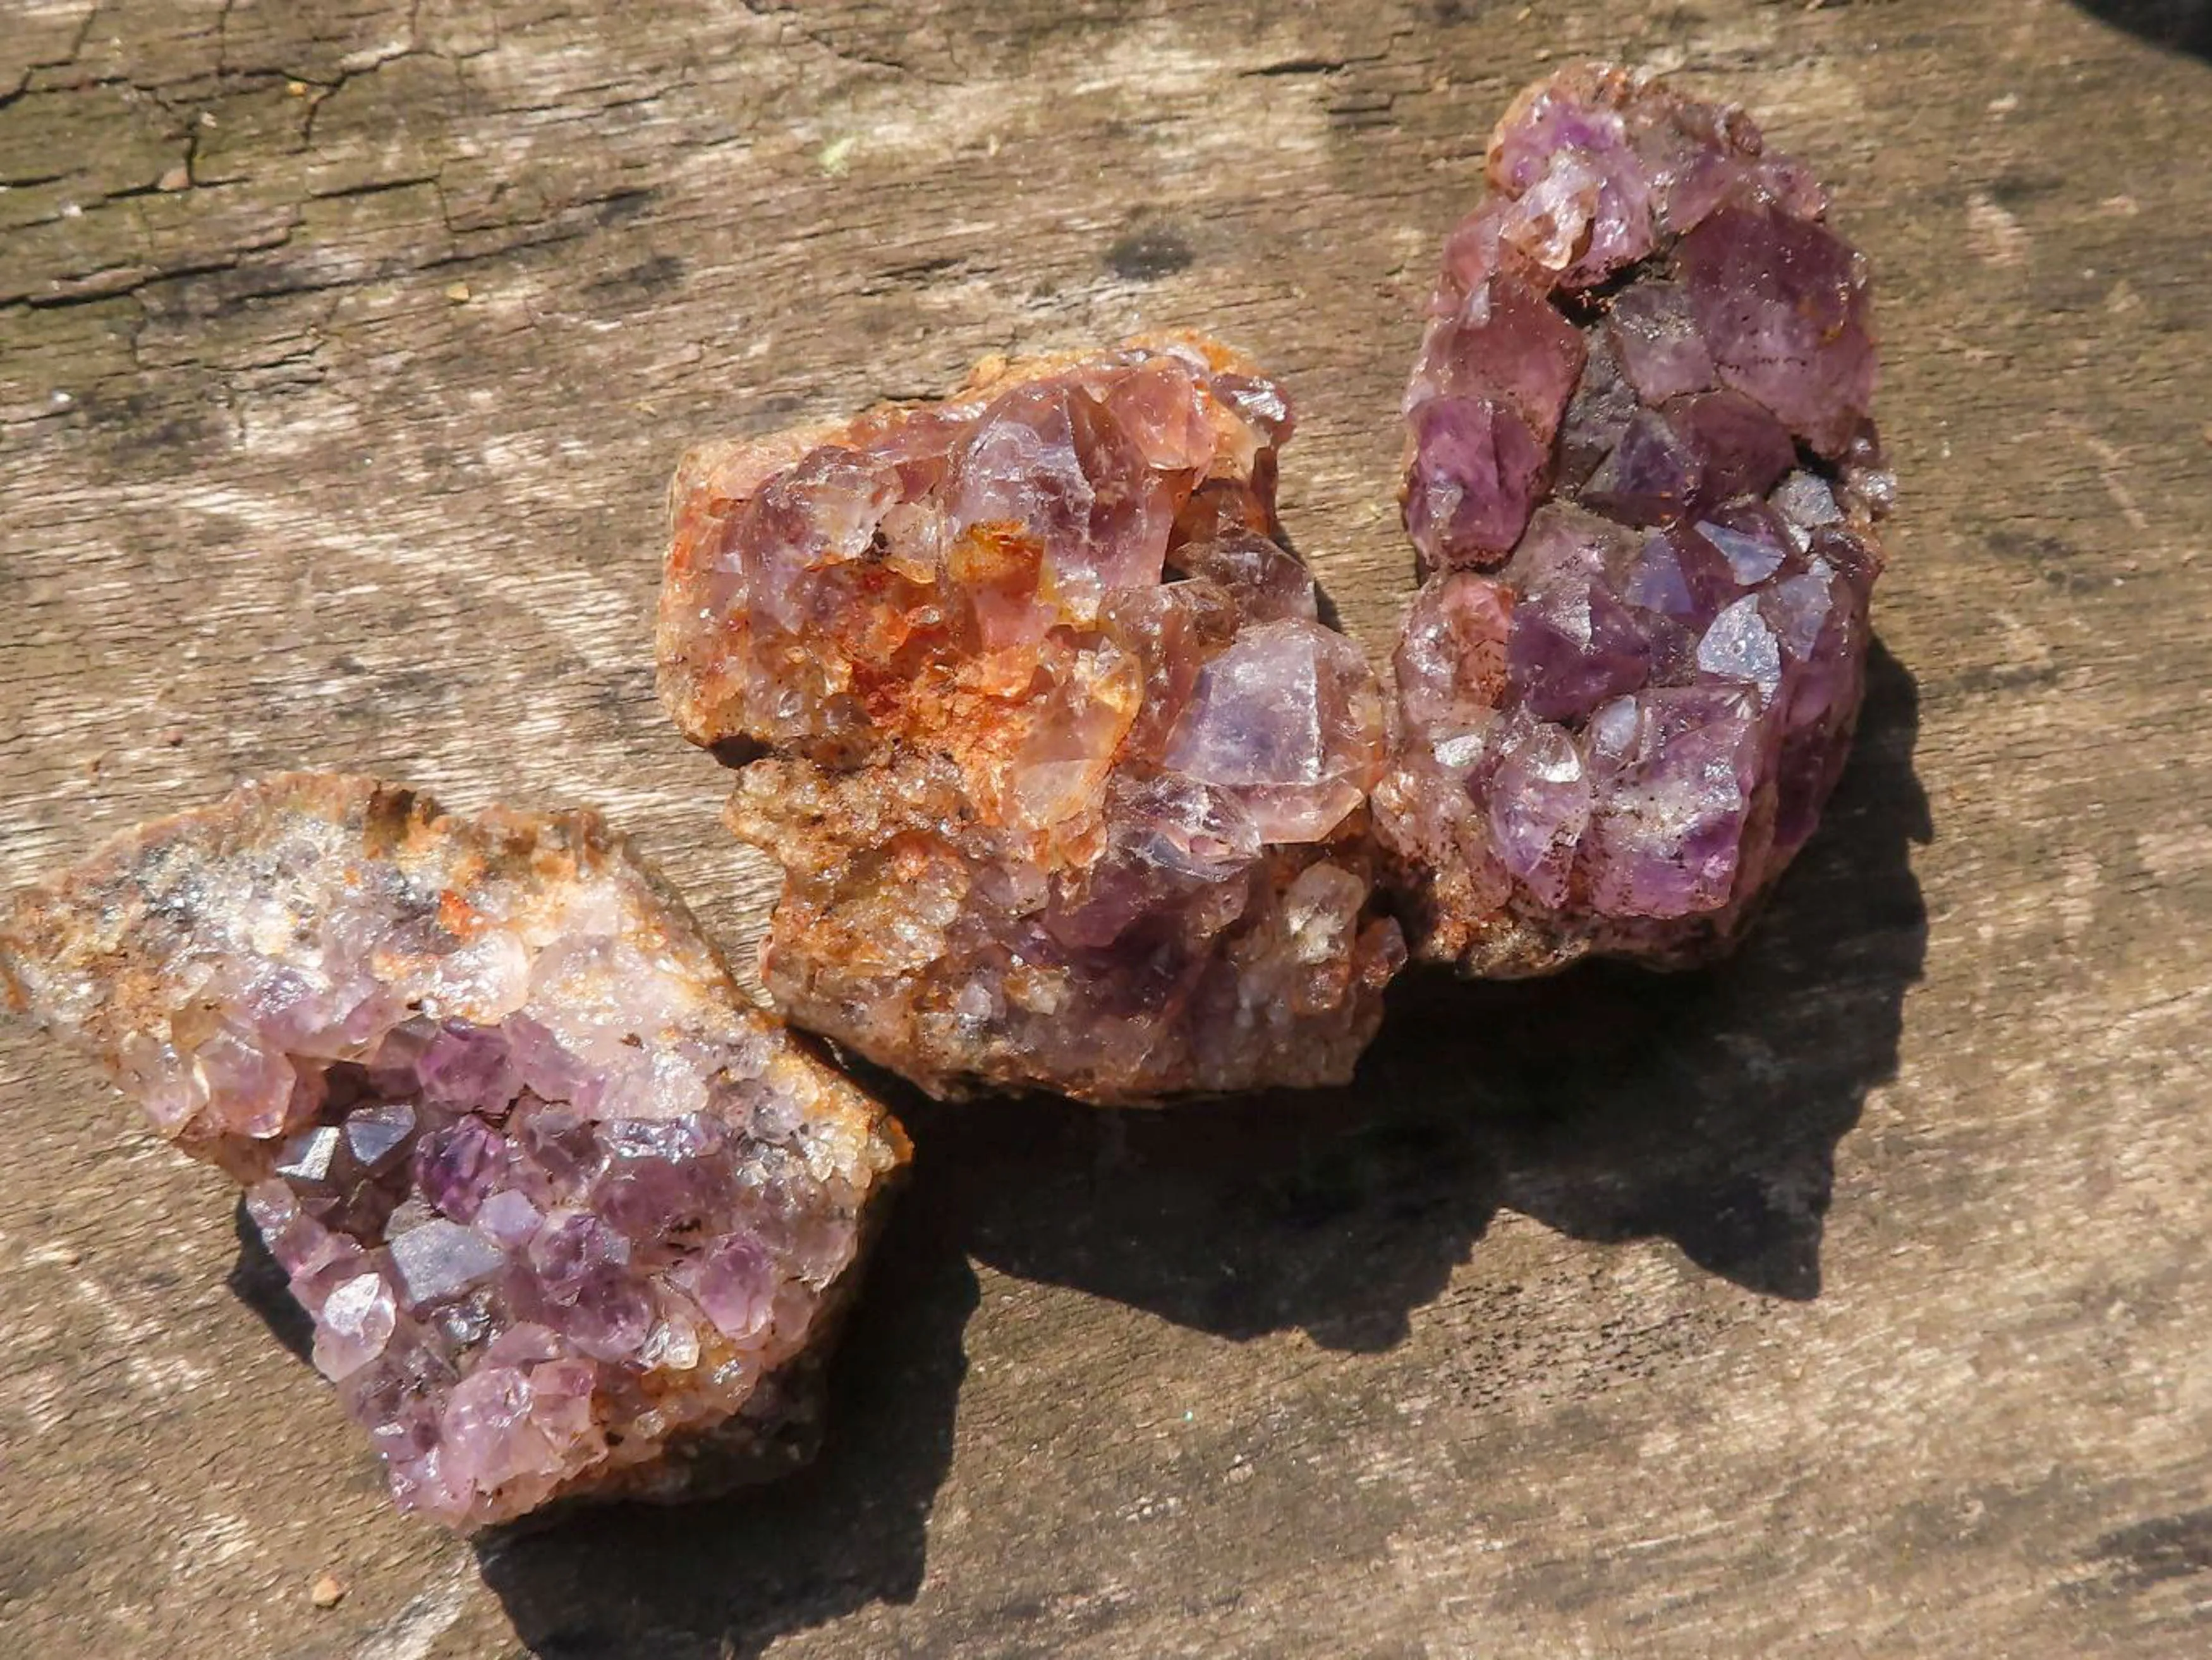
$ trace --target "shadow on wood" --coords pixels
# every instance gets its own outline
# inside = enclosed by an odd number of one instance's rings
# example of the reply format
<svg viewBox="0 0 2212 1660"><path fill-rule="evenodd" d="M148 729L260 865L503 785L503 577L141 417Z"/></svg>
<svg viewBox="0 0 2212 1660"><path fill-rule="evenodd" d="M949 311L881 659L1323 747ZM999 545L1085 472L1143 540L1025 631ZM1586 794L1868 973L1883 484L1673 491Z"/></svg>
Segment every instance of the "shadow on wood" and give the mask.
<svg viewBox="0 0 2212 1660"><path fill-rule="evenodd" d="M2077 3L2092 15L2157 46L2212 61L2212 0L2075 0Z"/></svg>
<svg viewBox="0 0 2212 1660"><path fill-rule="evenodd" d="M256 1314L279 1343L303 1365L311 1364L314 1322L290 1293L288 1274L271 1256L241 1196L234 1207L234 1223L238 1253L225 1280L233 1295Z"/></svg>

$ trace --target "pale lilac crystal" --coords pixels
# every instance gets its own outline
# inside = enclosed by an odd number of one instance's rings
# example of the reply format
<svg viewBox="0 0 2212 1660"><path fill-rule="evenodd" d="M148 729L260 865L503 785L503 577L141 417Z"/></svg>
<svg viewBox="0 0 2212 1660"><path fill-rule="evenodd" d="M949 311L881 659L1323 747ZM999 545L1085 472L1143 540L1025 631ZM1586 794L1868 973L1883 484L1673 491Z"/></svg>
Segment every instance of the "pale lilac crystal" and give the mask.
<svg viewBox="0 0 2212 1660"><path fill-rule="evenodd" d="M588 815L456 817L373 781L296 775L247 787L220 806L146 827L17 903L0 931L0 971L15 999L106 1061L125 1087L145 1091L161 1129L246 1185L247 1211L314 1327L313 1359L376 1445L399 1504L463 1528L504 1521L570 1495L678 1497L717 1484L776 1424L753 1417L757 1398L781 1399L776 1376L825 1334L850 1283L869 1199L905 1152L896 1125L746 1005L680 906ZM604 1110L613 1071L650 1118Z"/></svg>
<svg viewBox="0 0 2212 1660"><path fill-rule="evenodd" d="M722 1241L699 1258L686 1280L701 1307L717 1328L733 1340L744 1341L770 1319L775 1282L771 1257L758 1240L738 1234Z"/></svg>
<svg viewBox="0 0 2212 1660"><path fill-rule="evenodd" d="M1273 534L1275 456L1291 424L1281 392L1221 346L1181 337L992 370L945 404L885 407L833 427L699 453L679 471L659 638L662 694L687 737L744 765L730 809L734 828L782 862L787 880L763 955L764 980L787 1014L938 1091L1036 1085L1104 1103L1151 1103L1180 1093L1343 1080L1380 1019L1380 992L1403 958L1402 935L1376 903L1364 803L1387 754L1381 690L1357 648L1320 622L1313 579ZM1559 324L1491 378L1456 388L1498 413L1488 432L1530 484L1582 350L1574 329ZM1531 295L1522 320L1540 328L1550 313Z"/></svg>
<svg viewBox="0 0 2212 1660"><path fill-rule="evenodd" d="M529 1197L520 1189L507 1189L490 1195L479 1208L474 1225L509 1251L528 1243L543 1222L543 1214Z"/></svg>
<svg viewBox="0 0 2212 1660"><path fill-rule="evenodd" d="M1321 841L1362 802L1367 782L1368 756L1340 739L1346 728L1358 730L1375 697L1369 667L1352 642L1302 619L1251 625L1205 665L1159 758L1164 775L1212 786L1243 807L1261 842L1293 843Z"/></svg>
<svg viewBox="0 0 2212 1660"><path fill-rule="evenodd" d="M334 1381L342 1381L380 1356L397 1327L397 1309L392 1287L380 1274L371 1271L356 1274L325 1296L317 1311L313 1359L319 1371Z"/></svg>
<svg viewBox="0 0 2212 1660"><path fill-rule="evenodd" d="M1617 70L1582 65L1523 93L1492 137L1489 198L1450 238L1407 398L1406 522L1429 580L1410 611L1396 657L1399 726L1394 763L1374 794L1377 839L1395 858L1421 955L1489 974L1537 973L1593 951L1682 963L1723 948L1811 831L1846 754L1863 690L1869 594L1881 562L1875 529L1890 499L1868 411L1875 373L1864 260L1823 225L1826 197L1799 166L1771 154L1741 112L1687 100ZM1500 441L1498 432L1541 434L1534 455Z"/></svg>
<svg viewBox="0 0 2212 1660"><path fill-rule="evenodd" d="M1562 727L1531 721L1510 740L1500 733L1501 757L1489 783L1490 827L1501 863L1539 897L1554 905L1564 903L1577 845L1591 818L1592 787L1584 757Z"/></svg>

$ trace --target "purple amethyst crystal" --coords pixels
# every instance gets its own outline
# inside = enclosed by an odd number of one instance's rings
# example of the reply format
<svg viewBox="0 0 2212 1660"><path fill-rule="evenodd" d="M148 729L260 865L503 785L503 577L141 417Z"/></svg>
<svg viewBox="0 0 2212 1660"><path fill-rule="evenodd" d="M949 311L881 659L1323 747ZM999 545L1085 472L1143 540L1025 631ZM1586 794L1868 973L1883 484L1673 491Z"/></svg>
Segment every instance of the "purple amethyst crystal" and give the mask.
<svg viewBox="0 0 2212 1660"><path fill-rule="evenodd" d="M1523 92L1492 136L1487 198L1451 236L1407 398L1406 522L1425 575L1397 648L1397 749L1373 800L1376 834L1411 892L1416 953L1489 975L1540 973L1592 951L1680 964L1723 950L1810 832L1844 763L1862 696L1869 594L1882 561L1875 531L1891 493L1868 411L1876 370L1864 259L1825 226L1826 193L1799 166L1770 152L1742 112L1683 98L1619 70L1584 64Z"/></svg>
<svg viewBox="0 0 2212 1660"><path fill-rule="evenodd" d="M947 404L878 409L842 425L698 453L679 472L659 633L661 691L687 737L747 757L730 809L734 829L781 860L787 878L763 957L764 980L787 1015L939 1091L1036 1085L1103 1103L1346 1079L1379 1020L1382 989L1405 955L1397 923L1376 914L1365 801L1387 757L1382 696L1357 647L1319 622L1313 580L1272 530L1275 455L1291 423L1280 391L1218 344L1183 337L1084 356L997 367Z"/></svg>
<svg viewBox="0 0 2212 1660"><path fill-rule="evenodd" d="M145 826L17 901L0 925L0 976L15 1000L103 1061L167 1136L244 1185L250 1213L314 1326L313 1359L374 1441L400 1505L464 1529L508 1520L570 1496L682 1498L722 1484L775 1444L797 1361L824 1343L851 1284L872 1201L905 1156L897 1126L748 1005L679 903L588 814L446 816L425 799L361 779L295 775L244 787L220 806Z"/></svg>

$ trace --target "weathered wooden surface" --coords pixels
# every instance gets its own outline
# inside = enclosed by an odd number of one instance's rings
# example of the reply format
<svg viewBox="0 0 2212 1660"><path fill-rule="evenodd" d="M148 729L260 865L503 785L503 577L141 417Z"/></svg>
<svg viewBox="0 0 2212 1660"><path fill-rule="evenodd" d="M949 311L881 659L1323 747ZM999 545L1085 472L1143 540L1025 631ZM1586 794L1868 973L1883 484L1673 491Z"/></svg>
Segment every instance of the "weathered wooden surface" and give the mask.
<svg viewBox="0 0 2212 1660"><path fill-rule="evenodd" d="M2199 2L1443 0L5 0L0 35L0 882L31 877L110 829L281 765L373 767L453 799L605 804L743 952L765 913L763 874L718 831L719 775L661 721L647 663L662 479L684 442L945 386L976 355L1203 323L1276 366L1304 402L1285 518L1365 643L1386 642L1410 574L1390 507L1394 408L1436 241L1474 193L1482 137L1511 88L1569 53L1657 61L1746 101L1839 185L1840 219L1881 272L1887 430L1905 483L1868 729L1837 810L1743 959L1702 980L1603 975L1536 988L1410 988L1358 1090L1122 1123L1049 1107L915 1114L921 1161L842 1359L827 1459L785 1489L684 1512L607 1514L483 1554L392 1515L328 1393L264 1331L222 1185L136 1130L90 1073L17 1027L0 1040L0 1652L16 1657L955 1655L2184 1655L2212 1643L2212 1140L2204 1134L2212 665L2203 554L2212 526L2209 24ZM326 1568L351 1588L329 1612L308 1596Z"/></svg>

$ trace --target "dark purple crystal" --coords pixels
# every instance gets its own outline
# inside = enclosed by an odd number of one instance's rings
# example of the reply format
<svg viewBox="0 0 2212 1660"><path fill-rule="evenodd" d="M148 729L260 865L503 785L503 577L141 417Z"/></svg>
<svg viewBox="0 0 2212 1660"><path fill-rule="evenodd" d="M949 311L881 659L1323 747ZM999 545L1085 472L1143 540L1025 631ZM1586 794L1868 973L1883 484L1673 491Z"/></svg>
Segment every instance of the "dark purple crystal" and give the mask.
<svg viewBox="0 0 2212 1660"><path fill-rule="evenodd" d="M1862 692L1869 593L1882 561L1874 530L1890 494L1868 412L1875 370L1864 260L1824 225L1826 196L1800 167L1771 155L1741 112L1685 99L1616 70L1581 65L1523 93L1492 137L1489 198L1451 237L1407 399L1406 523L1430 580L1409 614L1397 655L1400 721L1394 767L1375 794L1377 833L1412 888L1421 954L1490 974L1540 972L1591 950L1681 962L1725 946L1756 900L1810 834L1844 762Z"/></svg>

